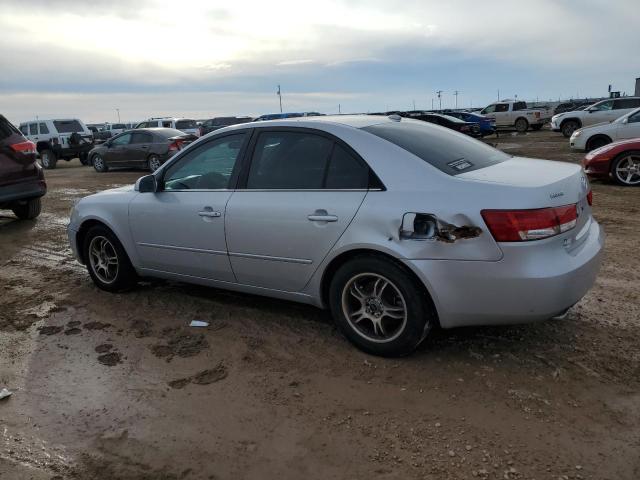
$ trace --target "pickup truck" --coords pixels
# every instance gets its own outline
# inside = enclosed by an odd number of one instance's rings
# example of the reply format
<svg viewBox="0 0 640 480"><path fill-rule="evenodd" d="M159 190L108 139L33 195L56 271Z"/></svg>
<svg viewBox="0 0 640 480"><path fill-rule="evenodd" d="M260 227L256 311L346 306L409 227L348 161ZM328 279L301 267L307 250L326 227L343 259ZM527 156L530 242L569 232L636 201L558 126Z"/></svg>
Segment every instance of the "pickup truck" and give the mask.
<svg viewBox="0 0 640 480"><path fill-rule="evenodd" d="M482 109L480 113L486 117L493 118L497 129L515 128L518 132L523 133L530 129L540 130L545 123L549 118L548 114L543 110L529 109L525 101L518 101L505 100L493 103Z"/></svg>

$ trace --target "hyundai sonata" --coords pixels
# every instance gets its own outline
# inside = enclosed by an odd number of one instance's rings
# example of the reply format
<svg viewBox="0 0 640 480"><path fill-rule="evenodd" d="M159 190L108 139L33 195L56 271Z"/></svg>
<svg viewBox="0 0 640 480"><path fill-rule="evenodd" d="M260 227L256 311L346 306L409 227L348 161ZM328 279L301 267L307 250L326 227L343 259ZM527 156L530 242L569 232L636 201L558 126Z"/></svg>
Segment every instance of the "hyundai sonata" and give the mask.
<svg viewBox="0 0 640 480"><path fill-rule="evenodd" d="M194 142L151 175L140 178L134 186L105 191L82 199L72 210L68 233L73 251L98 287L111 292L130 289L139 277L158 277L291 300L329 308L339 328L351 342L369 353L391 356L410 353L427 335L433 326L450 327L539 321L562 315L588 291L598 273L604 235L591 213L591 191L579 165L513 157L465 135L429 123L393 116L318 117L250 123L223 128Z"/></svg>

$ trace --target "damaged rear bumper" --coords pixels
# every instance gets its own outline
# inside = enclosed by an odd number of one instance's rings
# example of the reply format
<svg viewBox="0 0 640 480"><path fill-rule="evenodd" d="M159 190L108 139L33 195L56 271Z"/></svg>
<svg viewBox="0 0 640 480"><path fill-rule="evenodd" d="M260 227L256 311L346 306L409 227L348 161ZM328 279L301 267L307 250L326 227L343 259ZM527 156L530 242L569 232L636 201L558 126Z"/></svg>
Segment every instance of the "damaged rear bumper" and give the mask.
<svg viewBox="0 0 640 480"><path fill-rule="evenodd" d="M524 323L549 319L560 315L582 298L593 285L600 267L604 238L604 233L597 222L592 221L585 241L573 250L567 251L558 237L540 241L535 246L530 243L508 243L500 244L505 256L496 262L474 261L404 260L406 264L421 278L431 293L443 328L478 325L491 325Z"/></svg>

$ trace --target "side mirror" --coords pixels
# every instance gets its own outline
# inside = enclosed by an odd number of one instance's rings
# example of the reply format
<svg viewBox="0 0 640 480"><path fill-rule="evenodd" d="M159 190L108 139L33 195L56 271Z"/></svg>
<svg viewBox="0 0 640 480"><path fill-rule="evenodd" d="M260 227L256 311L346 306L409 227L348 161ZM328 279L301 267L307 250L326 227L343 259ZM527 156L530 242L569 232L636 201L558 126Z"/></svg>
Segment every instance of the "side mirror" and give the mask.
<svg viewBox="0 0 640 480"><path fill-rule="evenodd" d="M623 119L622 123L625 124L627 124L629 120L628 116L627 118Z"/></svg>
<svg viewBox="0 0 640 480"><path fill-rule="evenodd" d="M142 193L155 193L157 190L157 183L155 175L147 175L140 178L136 181L135 187L135 191Z"/></svg>

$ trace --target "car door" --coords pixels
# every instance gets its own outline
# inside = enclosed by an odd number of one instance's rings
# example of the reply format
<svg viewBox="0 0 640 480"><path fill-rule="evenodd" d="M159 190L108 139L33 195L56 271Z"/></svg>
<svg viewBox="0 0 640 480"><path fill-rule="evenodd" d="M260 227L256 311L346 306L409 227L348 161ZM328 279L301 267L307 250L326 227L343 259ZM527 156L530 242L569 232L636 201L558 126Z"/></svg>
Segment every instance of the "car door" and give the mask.
<svg viewBox="0 0 640 480"><path fill-rule="evenodd" d="M597 103L593 106L588 109L586 114L582 118L582 126L588 126L603 122L607 122L616 119L612 117L614 116L613 110L613 100L610 100Z"/></svg>
<svg viewBox="0 0 640 480"><path fill-rule="evenodd" d="M230 260L238 283L283 291L300 291L350 223L366 195L368 184L368 167L345 146L320 131L300 128L257 128L251 146L251 161L246 166L240 181L239 187L229 200L225 221Z"/></svg>
<svg viewBox="0 0 640 480"><path fill-rule="evenodd" d="M125 156L126 162L132 166L141 166L146 164L153 141L152 133L147 132L131 132L131 140L125 148Z"/></svg>
<svg viewBox="0 0 640 480"><path fill-rule="evenodd" d="M497 126L512 126L513 124L512 112L509 111L509 103L497 103L495 106L495 111L494 116Z"/></svg>
<svg viewBox="0 0 640 480"><path fill-rule="evenodd" d="M229 134L217 137L186 151L158 173L159 192L151 193L142 193L135 197L129 207L130 226L142 268L185 276L231 282L235 281L229 260L225 238L225 209L237 177L239 166L249 133L244 132Z"/></svg>
<svg viewBox="0 0 640 480"><path fill-rule="evenodd" d="M620 123L617 129L617 139L625 139L640 138L640 109L638 111L632 114L627 117L626 123Z"/></svg>
<svg viewBox="0 0 640 480"><path fill-rule="evenodd" d="M131 133L125 133L114 137L108 142L107 149L104 155L105 160L109 166L126 166L127 163L126 154L131 137Z"/></svg>

